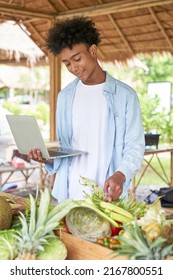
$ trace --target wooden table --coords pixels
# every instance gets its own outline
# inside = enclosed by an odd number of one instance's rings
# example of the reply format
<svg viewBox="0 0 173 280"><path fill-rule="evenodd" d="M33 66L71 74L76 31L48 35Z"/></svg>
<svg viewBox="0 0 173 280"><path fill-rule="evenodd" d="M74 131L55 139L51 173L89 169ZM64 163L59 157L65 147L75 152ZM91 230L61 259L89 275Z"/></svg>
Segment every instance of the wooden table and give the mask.
<svg viewBox="0 0 173 280"><path fill-rule="evenodd" d="M0 188L2 188L5 184L13 182L16 182L16 179L15 181L11 178L14 173L19 172L20 172L23 178L22 179L27 183L28 180L31 176L35 170L40 168L39 164L34 164L32 165L28 165L25 167L21 168L17 168L13 166L1 166L0 169ZM7 173L7 177L3 180L2 175L2 174Z"/></svg>
<svg viewBox="0 0 173 280"><path fill-rule="evenodd" d="M144 169L137 182L136 181L136 176L134 176L132 184L132 196L135 196L136 189L140 183L141 180L145 174L149 166L151 168L156 175L160 177L162 181L168 185L173 187L173 149L171 146L170 148L156 149L150 149L145 151L144 157L144 161L146 164ZM160 157L159 156L164 153L170 153L170 176L168 177L166 173L165 168ZM161 168L161 172L158 171L152 164L152 159L155 158L156 158Z"/></svg>

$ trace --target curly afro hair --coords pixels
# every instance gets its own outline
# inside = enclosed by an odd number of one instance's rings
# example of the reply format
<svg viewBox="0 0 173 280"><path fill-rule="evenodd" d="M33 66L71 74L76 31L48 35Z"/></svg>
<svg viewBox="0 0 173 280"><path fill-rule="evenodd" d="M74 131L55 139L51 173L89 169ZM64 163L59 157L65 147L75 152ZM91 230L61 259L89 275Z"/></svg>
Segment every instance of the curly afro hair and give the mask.
<svg viewBox="0 0 173 280"><path fill-rule="evenodd" d="M58 22L51 28L49 29L46 40L46 45L48 49L52 54L57 55L63 50L61 49L67 48L72 49L72 48L75 44L82 43L86 44L86 45L90 46L93 44L99 45L100 41L100 34L98 30L96 28L94 22L90 19L86 17L76 17L72 19L63 20L65 21Z"/></svg>

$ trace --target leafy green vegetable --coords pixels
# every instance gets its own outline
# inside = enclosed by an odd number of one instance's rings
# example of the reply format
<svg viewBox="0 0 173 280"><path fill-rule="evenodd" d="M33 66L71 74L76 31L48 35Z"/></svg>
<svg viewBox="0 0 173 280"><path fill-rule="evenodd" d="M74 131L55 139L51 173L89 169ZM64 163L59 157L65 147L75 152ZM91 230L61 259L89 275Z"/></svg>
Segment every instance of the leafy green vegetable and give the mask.
<svg viewBox="0 0 173 280"><path fill-rule="evenodd" d="M37 254L37 259L40 260L65 260L67 256L67 249L65 245L60 239L56 237L53 237L48 239L48 243L43 246L44 247L44 251L39 251L38 256Z"/></svg>
<svg viewBox="0 0 173 280"><path fill-rule="evenodd" d="M133 216L142 217L145 213L147 209L147 205L145 202L141 201L137 201L130 197L122 197L114 201L108 202L114 205L118 206L123 209L130 212ZM100 210L100 203L105 200L103 189L94 181L88 178L87 178L80 176L80 181L79 179L80 184L84 186L88 186L92 188L92 192L91 196L85 193L86 199L89 197L91 199L95 206L97 206Z"/></svg>
<svg viewBox="0 0 173 280"><path fill-rule="evenodd" d="M0 260L11 260L15 259L16 255L16 241L17 243L16 235L16 231L14 230L8 229L10 230L6 230L0 231Z"/></svg>
<svg viewBox="0 0 173 280"><path fill-rule="evenodd" d="M66 216L66 223L69 231L74 235L81 238L92 242L96 242L97 239L106 236L111 236L111 230L110 223L101 216L95 211L94 210L87 207L77 207L70 210L70 211Z"/></svg>
<svg viewBox="0 0 173 280"><path fill-rule="evenodd" d="M146 211L143 217L141 217L138 221L138 225L142 227L143 228L149 224L156 222L161 225L161 224L166 223L165 216L165 211L161 208L160 199L157 199L155 202L149 205L148 206Z"/></svg>

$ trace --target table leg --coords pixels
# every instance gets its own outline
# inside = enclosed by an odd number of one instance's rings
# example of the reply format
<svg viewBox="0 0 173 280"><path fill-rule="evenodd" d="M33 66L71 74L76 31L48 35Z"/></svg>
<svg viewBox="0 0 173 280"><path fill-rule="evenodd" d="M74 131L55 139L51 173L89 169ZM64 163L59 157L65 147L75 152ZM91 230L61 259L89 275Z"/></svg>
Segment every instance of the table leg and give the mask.
<svg viewBox="0 0 173 280"><path fill-rule="evenodd" d="M171 159L170 164L170 186L173 187L173 153L171 150L171 157L170 161Z"/></svg>

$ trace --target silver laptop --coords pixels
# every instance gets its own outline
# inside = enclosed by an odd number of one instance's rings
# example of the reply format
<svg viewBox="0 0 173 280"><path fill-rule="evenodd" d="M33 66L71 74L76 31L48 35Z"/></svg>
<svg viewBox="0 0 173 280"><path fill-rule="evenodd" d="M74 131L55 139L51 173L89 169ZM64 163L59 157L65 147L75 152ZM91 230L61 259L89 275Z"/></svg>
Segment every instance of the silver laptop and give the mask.
<svg viewBox="0 0 173 280"><path fill-rule="evenodd" d="M41 151L43 158L47 159L54 158L58 158L81 155L87 152L71 149L60 147L56 146L50 147L46 147L46 145L44 141L40 130L36 119L34 116L20 115L21 116L10 115L6 115L7 120L8 122L15 141L18 149L21 154L28 154L28 150L36 148Z"/></svg>

